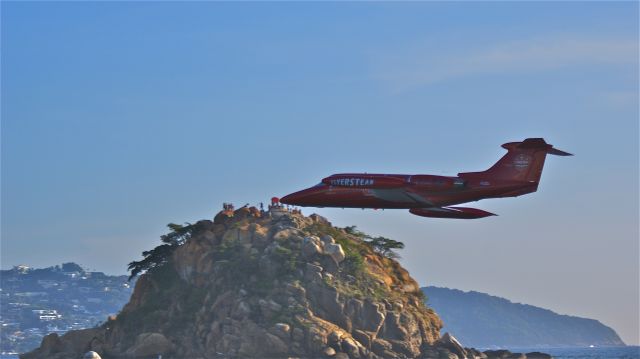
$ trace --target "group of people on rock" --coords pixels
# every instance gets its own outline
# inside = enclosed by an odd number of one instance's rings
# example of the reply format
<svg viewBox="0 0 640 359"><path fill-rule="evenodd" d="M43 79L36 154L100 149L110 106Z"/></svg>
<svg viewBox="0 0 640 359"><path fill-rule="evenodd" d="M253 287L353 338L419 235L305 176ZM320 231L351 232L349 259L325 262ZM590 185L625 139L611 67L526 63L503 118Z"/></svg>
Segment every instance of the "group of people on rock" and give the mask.
<svg viewBox="0 0 640 359"><path fill-rule="evenodd" d="M267 206L267 210L265 210L263 202L260 202L259 205L260 212L263 217L267 215L271 210L283 210L289 212L293 214L302 214L301 209L291 206L280 203L278 197L273 197L270 204ZM222 212L232 216L235 210L234 204L225 202L223 204L223 208ZM246 203L242 208L248 208L250 204Z"/></svg>

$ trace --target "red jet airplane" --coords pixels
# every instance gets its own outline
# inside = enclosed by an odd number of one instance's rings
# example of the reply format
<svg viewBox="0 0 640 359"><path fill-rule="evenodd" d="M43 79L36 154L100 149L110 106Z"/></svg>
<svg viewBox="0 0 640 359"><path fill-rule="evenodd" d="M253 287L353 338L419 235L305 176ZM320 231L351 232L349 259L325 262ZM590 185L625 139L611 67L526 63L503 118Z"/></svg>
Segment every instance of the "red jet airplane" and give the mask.
<svg viewBox="0 0 640 359"><path fill-rule="evenodd" d="M538 187L546 155L572 156L572 154L556 149L541 138L528 138L521 142L512 142L501 145L509 152L486 171L459 173L457 177L430 175L379 174L357 173L335 174L325 178L318 185L287 195L281 199L281 203L297 206L390 209L409 209L410 213L424 217L470 219L488 217L496 214L478 209L463 207L450 207L454 205L489 198L514 197L534 192Z"/></svg>

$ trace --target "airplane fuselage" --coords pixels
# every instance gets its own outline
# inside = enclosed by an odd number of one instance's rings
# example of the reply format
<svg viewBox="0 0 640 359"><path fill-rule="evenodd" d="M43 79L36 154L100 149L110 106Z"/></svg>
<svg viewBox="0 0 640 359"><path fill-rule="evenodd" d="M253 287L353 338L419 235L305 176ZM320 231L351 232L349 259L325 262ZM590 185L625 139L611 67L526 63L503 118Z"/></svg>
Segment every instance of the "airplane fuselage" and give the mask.
<svg viewBox="0 0 640 359"><path fill-rule="evenodd" d="M424 175L378 174L337 174L324 179L320 184L285 196L281 201L286 204L291 204L301 206L351 208L398 209L405 209L431 207L443 207L490 198L517 196L533 192L537 190L537 183L513 181L482 179L466 179L459 177L452 177Z"/></svg>
<svg viewBox="0 0 640 359"><path fill-rule="evenodd" d="M488 170L479 172L463 172L454 177L425 175L349 173L337 174L324 178L318 185L287 195L281 199L281 203L300 206L349 208L399 209L409 209L412 214L425 217L470 219L490 216L494 214L478 209L462 207L450 207L459 204L489 198L512 197L534 192L538 187L546 155L570 156L571 154L556 149L541 138L528 138L521 142L509 142L501 146L509 151Z"/></svg>

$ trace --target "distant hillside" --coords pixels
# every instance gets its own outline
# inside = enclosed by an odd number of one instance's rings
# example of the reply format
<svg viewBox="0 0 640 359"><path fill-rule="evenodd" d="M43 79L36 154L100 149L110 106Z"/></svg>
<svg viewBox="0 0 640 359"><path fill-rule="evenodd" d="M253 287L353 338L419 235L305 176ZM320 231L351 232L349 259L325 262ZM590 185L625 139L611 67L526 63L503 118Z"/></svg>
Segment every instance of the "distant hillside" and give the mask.
<svg viewBox="0 0 640 359"><path fill-rule="evenodd" d="M421 288L427 297L427 302L439 315L446 326L441 330L454 333L459 340L467 345L475 347L552 347L575 346L619 346L625 345L615 331L596 320L558 314L546 309L524 304L514 303L506 299L474 291L466 292L454 289L434 287Z"/></svg>

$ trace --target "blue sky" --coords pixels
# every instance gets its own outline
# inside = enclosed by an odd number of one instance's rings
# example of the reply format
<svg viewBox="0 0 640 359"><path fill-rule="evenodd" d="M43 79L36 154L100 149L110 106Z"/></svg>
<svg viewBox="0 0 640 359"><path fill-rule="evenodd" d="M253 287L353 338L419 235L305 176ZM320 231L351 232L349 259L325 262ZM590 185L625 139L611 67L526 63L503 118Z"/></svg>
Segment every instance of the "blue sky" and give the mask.
<svg viewBox="0 0 640 359"><path fill-rule="evenodd" d="M576 157L548 157L539 192L521 198L483 201L472 205L501 215L477 221L432 220L397 211L306 209L305 213L319 212L340 226L356 225L364 231L404 241L403 263L420 283L482 291L569 314L593 317L615 328L627 343L638 343L638 150L638 4L634 2L510 3L506 2L402 3L78 3L2 3L2 269L22 263L43 267L69 261L110 273L124 273L127 263L154 246L166 223L211 218L225 201L253 204L312 185L328 174L353 171L444 174L486 169L504 153L499 144L539 136Z"/></svg>

